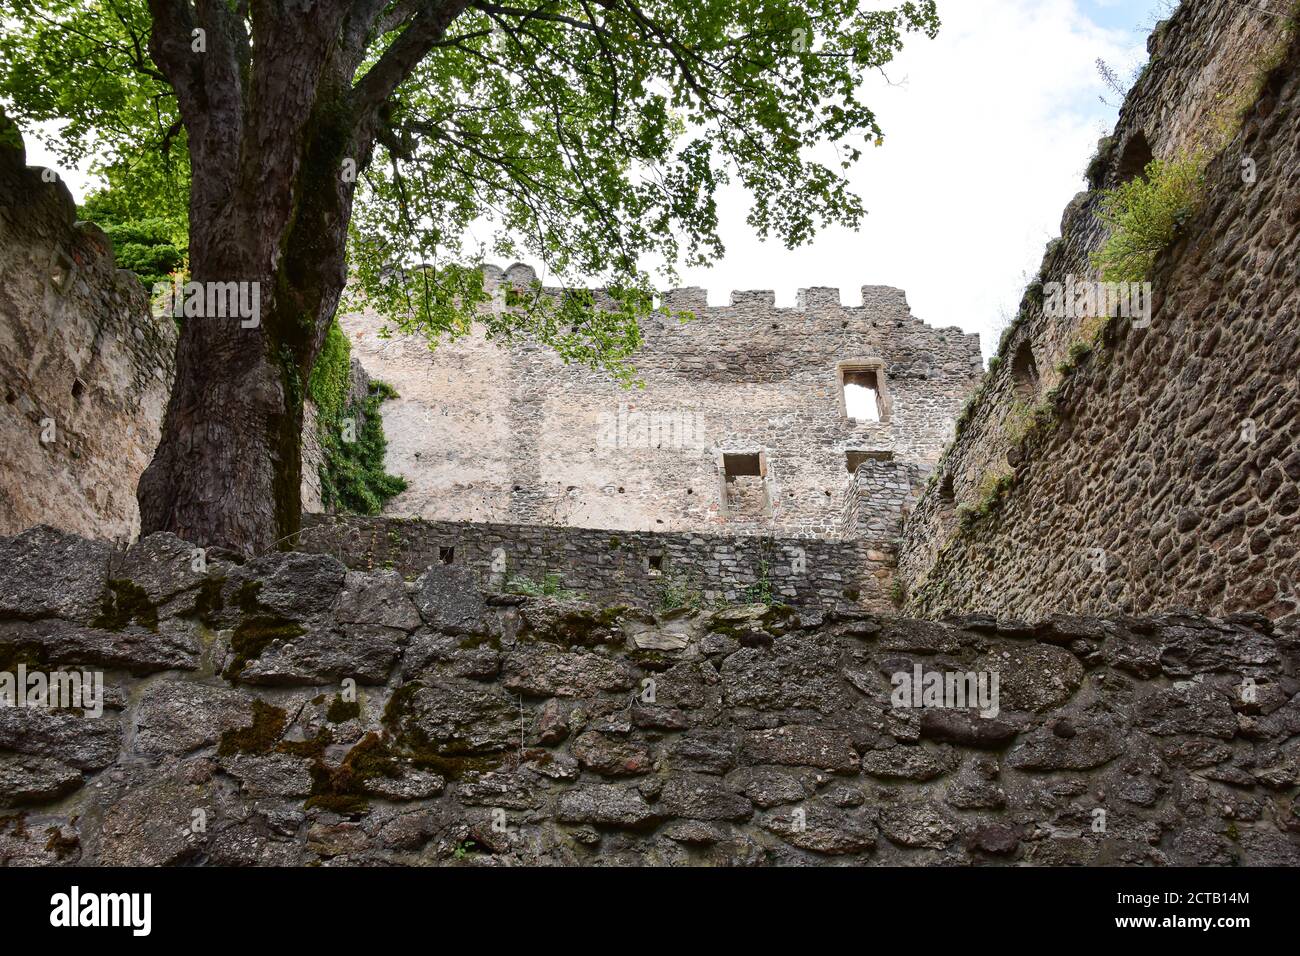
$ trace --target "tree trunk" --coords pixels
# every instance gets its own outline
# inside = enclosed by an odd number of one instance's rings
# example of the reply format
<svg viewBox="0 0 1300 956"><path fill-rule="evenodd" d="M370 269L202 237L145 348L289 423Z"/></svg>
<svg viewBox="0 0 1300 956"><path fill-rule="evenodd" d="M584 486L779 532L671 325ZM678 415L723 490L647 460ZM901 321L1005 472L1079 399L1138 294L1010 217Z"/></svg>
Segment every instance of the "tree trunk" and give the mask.
<svg viewBox="0 0 1300 956"><path fill-rule="evenodd" d="M200 288L233 280L257 282L261 307L257 327L243 328L238 317L184 318L177 356L177 375L164 422L159 448L138 487L143 534L167 530L193 543L259 554L275 546L290 547L301 523L301 432L306 384L337 307L346 278L345 256L347 226L351 211L352 181L340 175L344 157L363 169L370 157L341 98L325 95L317 105L305 130L302 159L283 174L261 176L255 195L221 202L222 184L203 179L196 163L192 188L191 278ZM208 211L219 204L236 212L216 217ZM292 215L277 223L278 210L293 210Z"/></svg>
<svg viewBox="0 0 1300 956"><path fill-rule="evenodd" d="M191 161L190 266L194 283L257 282L261 309L257 328L241 328L239 318L185 318L178 348L176 380L165 417L159 450L138 484L143 534L168 530L200 546L222 546L252 554L290 545L301 521L301 424L305 388L345 285L345 243L356 177L368 167L387 101L468 4L466 0L390 5L384 0L315 0L310 4L252 4L250 37L238 7L219 0L147 0L151 16L150 55L173 87L188 134ZM403 27L355 86L353 80L372 41Z"/></svg>

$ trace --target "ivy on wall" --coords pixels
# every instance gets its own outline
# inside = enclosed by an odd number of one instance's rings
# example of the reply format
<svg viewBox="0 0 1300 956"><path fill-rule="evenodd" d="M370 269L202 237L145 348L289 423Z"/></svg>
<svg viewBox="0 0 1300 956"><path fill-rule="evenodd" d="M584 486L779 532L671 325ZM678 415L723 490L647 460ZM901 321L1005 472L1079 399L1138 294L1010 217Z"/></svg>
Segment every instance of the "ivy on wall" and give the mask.
<svg viewBox="0 0 1300 956"><path fill-rule="evenodd" d="M351 374L350 343L336 321L331 325L309 381L308 394L318 409L317 432L323 455L319 470L323 505L330 512L374 515L380 513L386 501L407 488L405 479L385 472L384 465L387 443L379 408L383 401L397 396L395 391L384 382L371 382L366 397L349 401Z"/></svg>

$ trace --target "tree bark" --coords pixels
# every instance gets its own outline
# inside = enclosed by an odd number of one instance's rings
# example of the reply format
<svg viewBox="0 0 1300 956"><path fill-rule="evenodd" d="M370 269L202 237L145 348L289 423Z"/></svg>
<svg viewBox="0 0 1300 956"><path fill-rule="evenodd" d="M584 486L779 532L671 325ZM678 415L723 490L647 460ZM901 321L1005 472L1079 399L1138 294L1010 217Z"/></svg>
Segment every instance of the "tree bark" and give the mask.
<svg viewBox="0 0 1300 956"><path fill-rule="evenodd" d="M395 90L465 7L468 0L445 0L407 7L406 27L355 87L351 85L386 0L321 0L306 6L252 2L253 44L235 10L218 0L148 0L153 23L149 52L175 89L191 150L190 279L196 283L257 282L261 310L256 328L242 328L238 317L184 319L177 354L177 375L164 421L159 449L138 485L143 534L167 530L198 545L225 547L251 554L291 544L301 522L301 434L305 388L346 282L346 239L356 177L369 165L382 111ZM190 43L196 27L205 31L206 50L197 54Z"/></svg>

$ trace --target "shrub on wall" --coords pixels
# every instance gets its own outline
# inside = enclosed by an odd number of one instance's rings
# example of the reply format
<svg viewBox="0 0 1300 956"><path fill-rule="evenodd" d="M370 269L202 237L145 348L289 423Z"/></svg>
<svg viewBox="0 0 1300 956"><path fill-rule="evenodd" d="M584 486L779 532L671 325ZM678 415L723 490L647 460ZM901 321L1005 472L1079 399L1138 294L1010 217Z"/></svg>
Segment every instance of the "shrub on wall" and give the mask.
<svg viewBox="0 0 1300 956"><path fill-rule="evenodd" d="M1102 248L1092 255L1092 262L1106 282L1134 282L1148 280L1157 255L1171 244L1182 226L1198 208L1202 197L1204 180L1204 160L1198 155L1184 160L1170 161L1153 160L1145 169L1145 174L1104 193L1098 215L1111 231Z"/></svg>

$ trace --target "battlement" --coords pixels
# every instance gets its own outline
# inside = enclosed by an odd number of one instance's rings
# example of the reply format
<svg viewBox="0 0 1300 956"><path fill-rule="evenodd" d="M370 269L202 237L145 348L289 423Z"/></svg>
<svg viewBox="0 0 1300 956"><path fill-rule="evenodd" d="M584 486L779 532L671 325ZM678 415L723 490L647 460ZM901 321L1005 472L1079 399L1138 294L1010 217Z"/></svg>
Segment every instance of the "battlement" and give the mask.
<svg viewBox="0 0 1300 956"><path fill-rule="evenodd" d="M777 307L772 290L734 290L726 306L710 306L702 288L673 289L659 296L660 311L642 322L643 345L630 359L642 387L627 391L602 372L568 364L524 336L502 344L475 333L428 350L422 341L380 337L384 319L364 312L339 319L369 373L394 385L400 397L382 408L389 442L388 469L407 478L409 490L391 501L386 513L428 519L548 525L629 531L778 536L830 540L857 538L857 527L846 532L844 509L857 465L866 457L889 456L903 466L929 466L937 457L982 369L978 335L931 327L913 315L902 289L867 284L859 306L846 306L837 287L800 289L795 307ZM560 296L567 290L539 285L536 269L519 264L482 266L489 292L504 285ZM600 306L605 290L591 289L595 302ZM688 322L668 313L693 312Z"/></svg>
<svg viewBox="0 0 1300 956"><path fill-rule="evenodd" d="M803 319L811 313L841 313L852 319L892 320L899 327L929 330L937 329L912 315L905 291L895 287L871 284L860 286L861 305L845 305L845 293L838 287L798 288L794 307L776 305L776 291L769 289L730 291L727 305L715 306L708 303L708 289L695 286L670 289L658 293L656 305L663 311L704 314L713 322L759 321L766 320L781 322ZM538 286L544 294L556 296L575 291L570 287L540 285L535 267L520 262L505 268L491 263L480 266L485 278L485 287L490 293L504 286L522 291ZM605 287L591 287L577 290L591 295L598 306L611 307L615 303ZM942 328L977 343L977 336L963 332L954 325Z"/></svg>

